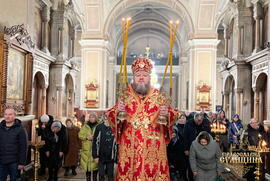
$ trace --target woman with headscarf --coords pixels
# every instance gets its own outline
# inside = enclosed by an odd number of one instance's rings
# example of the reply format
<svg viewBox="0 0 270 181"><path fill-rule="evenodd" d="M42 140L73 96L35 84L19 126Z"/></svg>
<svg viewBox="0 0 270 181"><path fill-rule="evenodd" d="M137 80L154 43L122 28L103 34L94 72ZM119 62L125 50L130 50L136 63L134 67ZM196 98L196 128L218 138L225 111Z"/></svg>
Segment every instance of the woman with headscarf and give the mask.
<svg viewBox="0 0 270 181"><path fill-rule="evenodd" d="M178 129L175 125L174 127L173 125L172 138L170 142L167 146L167 153L169 166L170 178L171 181L179 180L180 175L179 174L179 170L177 169L178 165L178 161L177 160L180 147L179 146L179 142Z"/></svg>
<svg viewBox="0 0 270 181"><path fill-rule="evenodd" d="M221 152L220 148L217 142L213 139L211 135L205 131L202 131L192 143L190 150L189 159L191 168L196 181L215 181L218 175L220 175L223 170L223 166L220 162Z"/></svg>
<svg viewBox="0 0 270 181"><path fill-rule="evenodd" d="M48 158L48 162L49 176L48 181L57 181L58 179L58 171L61 166L61 164L64 152L66 152L67 139L66 132L64 128L64 127L60 121L55 120L51 125L51 128L46 131L45 143L44 148L46 155Z"/></svg>
<svg viewBox="0 0 270 181"><path fill-rule="evenodd" d="M81 168L86 171L86 175L87 181L91 181L93 178L93 181L97 181L98 169L98 165L94 160L92 156L93 137L96 127L98 124L98 118L97 113L93 112L90 112L92 113L86 115L85 118L85 123L81 129L80 128L79 137L82 142L82 147L80 163Z"/></svg>
<svg viewBox="0 0 270 181"><path fill-rule="evenodd" d="M67 176L68 176L70 168L72 171L72 175L77 175L76 168L78 164L79 154L79 150L81 146L81 142L78 136L78 134L80 129L74 125L72 120L71 119L67 119L66 122L67 129L68 143L68 149L67 153L64 154L64 162L63 167L65 168L65 172L64 175Z"/></svg>

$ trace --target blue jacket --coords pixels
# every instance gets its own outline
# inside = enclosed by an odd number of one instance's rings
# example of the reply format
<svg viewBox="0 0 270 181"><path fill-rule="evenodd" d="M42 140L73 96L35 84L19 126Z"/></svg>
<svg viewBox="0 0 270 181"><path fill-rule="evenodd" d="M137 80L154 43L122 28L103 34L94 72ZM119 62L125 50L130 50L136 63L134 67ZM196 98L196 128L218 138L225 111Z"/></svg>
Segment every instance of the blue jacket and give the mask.
<svg viewBox="0 0 270 181"><path fill-rule="evenodd" d="M230 144L231 143L236 143L240 140L241 132L243 128L243 126L241 122L241 120L240 120L236 122L231 121L233 122L230 123L228 134ZM237 136L236 140L235 138L234 140L233 136Z"/></svg>

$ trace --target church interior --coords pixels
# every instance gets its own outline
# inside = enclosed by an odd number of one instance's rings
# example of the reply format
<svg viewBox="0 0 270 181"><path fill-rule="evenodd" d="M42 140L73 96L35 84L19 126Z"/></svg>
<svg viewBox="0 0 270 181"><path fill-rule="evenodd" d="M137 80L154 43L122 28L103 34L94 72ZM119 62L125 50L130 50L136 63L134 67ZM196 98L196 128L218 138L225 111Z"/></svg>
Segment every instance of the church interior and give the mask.
<svg viewBox="0 0 270 181"><path fill-rule="evenodd" d="M67 118L76 119L76 125L81 126L80 118L87 113L96 112L100 115L116 104L118 97L117 84L122 65L121 61L125 55L128 81L132 82L132 63L136 58L145 57L150 58L154 66L151 75L151 86L160 89L168 55L172 56L171 75L167 73L164 77L164 89L168 92L172 81L171 105L182 112L218 112L223 109L229 121L234 114L238 114L244 126L248 125L252 118L256 118L262 125L264 120L270 120L270 81L268 77L270 70L270 0L119 0L0 0L0 118L4 116L4 112L7 107L14 108L18 117L27 131L29 141L37 140L35 129L41 116L47 114L64 123ZM128 39L126 44L123 40L123 27L121 23L130 18L131 22L128 31ZM170 50L170 26L177 26L172 50ZM241 180L236 171L232 169L230 180ZM31 152L28 163L35 158L34 151ZM77 176L68 180L85 180ZM128 48L124 54L124 47Z"/></svg>

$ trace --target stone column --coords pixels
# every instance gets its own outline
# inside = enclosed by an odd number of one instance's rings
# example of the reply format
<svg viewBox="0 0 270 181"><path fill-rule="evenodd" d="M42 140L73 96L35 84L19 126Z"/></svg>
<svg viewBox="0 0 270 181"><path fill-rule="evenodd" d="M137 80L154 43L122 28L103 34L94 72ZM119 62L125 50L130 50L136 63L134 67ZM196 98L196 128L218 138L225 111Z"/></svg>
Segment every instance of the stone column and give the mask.
<svg viewBox="0 0 270 181"><path fill-rule="evenodd" d="M46 109L47 95L47 87L49 86L45 86L44 88L43 86L42 93L42 102L41 115L46 114Z"/></svg>
<svg viewBox="0 0 270 181"><path fill-rule="evenodd" d="M228 32L228 26L224 24L223 23L224 31L224 38L225 42L224 49L224 56L227 57L228 57L228 41L229 37Z"/></svg>
<svg viewBox="0 0 270 181"><path fill-rule="evenodd" d="M43 96L43 91L42 90L44 89L38 86L36 87L37 99L38 99L37 102L38 105L36 105L37 107L37 117L41 117L39 116L43 115L42 112Z"/></svg>
<svg viewBox="0 0 270 181"><path fill-rule="evenodd" d="M253 17L255 21L255 47L253 51L253 53L256 53L261 50L260 35L260 21L262 13L262 9L261 5L257 0L255 3L254 1L253 12Z"/></svg>
<svg viewBox="0 0 270 181"><path fill-rule="evenodd" d="M90 39L88 40L84 39L86 40L81 40L80 42L82 46L82 50L81 83L81 95L80 108L85 109L84 96L86 95L85 85L90 83L93 82L97 83L98 87L97 92L98 96L97 100L98 104L97 105L99 109L106 109L106 100L107 78L106 76L108 71L108 43L106 40L100 39L94 40L96 39ZM111 81L112 77L110 77ZM113 90L108 90L111 91Z"/></svg>
<svg viewBox="0 0 270 181"><path fill-rule="evenodd" d="M260 89L259 96L259 119L258 119L261 123L263 120L264 106L263 93L262 89L261 91Z"/></svg>
<svg viewBox="0 0 270 181"><path fill-rule="evenodd" d="M64 24L64 10L54 10L53 12L52 10L51 23L51 42L50 40L51 48L51 54L56 57L57 57L58 60L56 61L62 61L63 59L63 39L62 35Z"/></svg>
<svg viewBox="0 0 270 181"><path fill-rule="evenodd" d="M71 27L70 31L71 29L70 36L70 44L69 47L70 45L69 54L69 58L74 56L74 47L75 35L75 31L73 27Z"/></svg>
<svg viewBox="0 0 270 181"><path fill-rule="evenodd" d="M241 113L241 93L243 93L243 89L239 88L237 88L235 89L236 99L236 113L240 115Z"/></svg>
<svg viewBox="0 0 270 181"><path fill-rule="evenodd" d="M254 87L253 89L254 93L254 117L257 119L259 119L259 93L258 88Z"/></svg>
<svg viewBox="0 0 270 181"><path fill-rule="evenodd" d="M229 92L227 91L223 91L224 101L223 110L225 111L226 115L227 118L229 115L229 100L230 102L229 97Z"/></svg>
<svg viewBox="0 0 270 181"><path fill-rule="evenodd" d="M63 88L62 86L58 86L56 90L57 92L57 99L56 97L57 101L57 109L56 120L57 118L60 122L61 121L62 115L62 100L63 102L62 97Z"/></svg>
<svg viewBox="0 0 270 181"><path fill-rule="evenodd" d="M58 57L63 57L63 45L64 47L63 42L63 27L59 27L58 30L58 48L59 46L58 53Z"/></svg>
<svg viewBox="0 0 270 181"><path fill-rule="evenodd" d="M217 59L216 53L216 49L217 45L220 41L216 39L193 39L189 41L189 43L190 48L188 53L189 59L189 97L189 102L188 109L191 110L196 110L197 97L197 86L203 83L211 87L210 95L211 103L210 101L211 107L211 111L214 111L216 106L216 57ZM200 71L203 70L209 70L205 75L205 71Z"/></svg>
<svg viewBox="0 0 270 181"><path fill-rule="evenodd" d="M50 54L48 47L49 47L49 35L48 33L50 17L50 7L46 6L42 9L42 51L48 54Z"/></svg>

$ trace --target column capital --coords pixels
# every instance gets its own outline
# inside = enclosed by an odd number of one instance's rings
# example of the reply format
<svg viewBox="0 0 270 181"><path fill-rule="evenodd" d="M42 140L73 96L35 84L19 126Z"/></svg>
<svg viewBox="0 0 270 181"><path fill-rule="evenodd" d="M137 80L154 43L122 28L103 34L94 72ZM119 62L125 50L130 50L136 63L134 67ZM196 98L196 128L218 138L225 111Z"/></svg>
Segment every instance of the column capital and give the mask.
<svg viewBox="0 0 270 181"><path fill-rule="evenodd" d="M237 93L243 93L243 89L241 88L236 88L233 90Z"/></svg>
<svg viewBox="0 0 270 181"><path fill-rule="evenodd" d="M257 93L261 90L257 87L252 87L252 89L254 93Z"/></svg>
<svg viewBox="0 0 270 181"><path fill-rule="evenodd" d="M229 95L229 91L222 91L222 93L224 96L228 96Z"/></svg>
<svg viewBox="0 0 270 181"><path fill-rule="evenodd" d="M50 7L46 6L44 6L42 10L42 14L41 12L42 16L41 14L42 20L42 21L48 23L50 20Z"/></svg>
<svg viewBox="0 0 270 181"><path fill-rule="evenodd" d="M63 91L64 87L62 86L56 86L56 90L59 91Z"/></svg>
<svg viewBox="0 0 270 181"><path fill-rule="evenodd" d="M254 0L252 1L253 5L253 17L256 21L256 19L260 19L262 17L263 11L262 6L260 2L260 0Z"/></svg>

